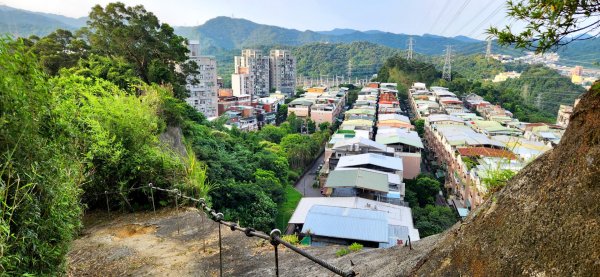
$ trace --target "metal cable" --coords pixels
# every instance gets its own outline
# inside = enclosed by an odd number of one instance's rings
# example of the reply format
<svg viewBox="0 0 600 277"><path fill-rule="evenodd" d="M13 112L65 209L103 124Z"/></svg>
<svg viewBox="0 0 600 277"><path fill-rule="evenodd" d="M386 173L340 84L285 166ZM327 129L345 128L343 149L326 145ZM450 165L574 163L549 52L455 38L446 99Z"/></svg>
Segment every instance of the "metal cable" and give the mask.
<svg viewBox="0 0 600 277"><path fill-rule="evenodd" d="M346 277L353 277L357 275L353 270L345 271L319 258L314 256L307 252L287 242L280 238L281 231L277 229L273 229L269 235L249 227L243 227L239 226L235 223L222 220L224 217L222 213L218 213L207 205L205 199L202 198L198 199L181 194L177 189L166 189L155 187L150 184L149 188L175 194L179 197L195 202L199 204L199 208L209 215L209 218L219 224L220 273L222 277L221 231L220 233L220 225L224 225L228 227L233 231L240 231L249 237L257 237L269 241L274 246L276 267L276 274L279 275L278 260L278 254L277 245L282 244L293 251L305 257L323 267L338 275Z"/></svg>

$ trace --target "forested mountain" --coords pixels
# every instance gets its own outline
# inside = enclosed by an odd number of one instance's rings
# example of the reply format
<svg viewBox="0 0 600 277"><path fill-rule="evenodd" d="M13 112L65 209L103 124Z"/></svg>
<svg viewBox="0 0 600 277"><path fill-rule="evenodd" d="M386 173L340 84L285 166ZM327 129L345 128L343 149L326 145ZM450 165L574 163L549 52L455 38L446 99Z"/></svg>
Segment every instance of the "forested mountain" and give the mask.
<svg viewBox="0 0 600 277"><path fill-rule="evenodd" d="M61 29L74 30L84 25L85 25L86 18L72 18L59 15L43 13L38 13L14 8L2 5L0 5L0 33L10 33L26 37L32 35L43 36L48 34L59 28Z"/></svg>
<svg viewBox="0 0 600 277"><path fill-rule="evenodd" d="M259 45L283 45L296 46L314 42L333 43L345 42L366 41L394 48L406 49L409 35L374 31L363 32L346 29L321 32L303 31L259 24L243 19L225 17L221 16L210 20L202 25L193 27L176 27L176 33L191 39L201 38L202 42L205 47L213 46L228 49L237 49ZM459 39L449 38L427 34L422 36L412 36L418 41L415 45L415 51L424 54L443 54L444 45L451 44L461 48L473 43Z"/></svg>
<svg viewBox="0 0 600 277"><path fill-rule="evenodd" d="M364 76L376 73L388 58L400 52L400 50L366 42L355 42L348 44L336 44L318 43L310 44L298 47L291 50L297 59L297 69L300 75L314 77L319 77L320 74L341 75L348 76L348 69L351 68L352 76L364 77Z"/></svg>
<svg viewBox="0 0 600 277"><path fill-rule="evenodd" d="M583 87L573 84L568 77L563 76L553 69L538 65L528 67L522 74L520 78L510 79L497 84L501 90L512 91L512 93L519 93L525 102L525 104L532 105L544 111L554 114L557 112L560 104L573 105L575 99L586 91Z"/></svg>

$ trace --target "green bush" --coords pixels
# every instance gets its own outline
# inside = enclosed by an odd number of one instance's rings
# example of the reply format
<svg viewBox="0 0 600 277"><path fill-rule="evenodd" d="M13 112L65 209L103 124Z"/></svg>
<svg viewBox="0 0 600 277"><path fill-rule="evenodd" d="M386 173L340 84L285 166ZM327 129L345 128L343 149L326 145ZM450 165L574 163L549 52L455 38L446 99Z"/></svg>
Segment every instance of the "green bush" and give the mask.
<svg viewBox="0 0 600 277"><path fill-rule="evenodd" d="M297 235L296 234L292 234L290 235L284 235L281 237L283 241L285 241L293 245L295 245L299 244L299 239Z"/></svg>
<svg viewBox="0 0 600 277"><path fill-rule="evenodd" d="M355 252L359 251L363 249L363 245L355 242L351 244L348 248L350 251Z"/></svg>
<svg viewBox="0 0 600 277"><path fill-rule="evenodd" d="M350 249L349 251L348 248L343 248L341 249L336 252L336 256L339 257L341 257L350 253Z"/></svg>

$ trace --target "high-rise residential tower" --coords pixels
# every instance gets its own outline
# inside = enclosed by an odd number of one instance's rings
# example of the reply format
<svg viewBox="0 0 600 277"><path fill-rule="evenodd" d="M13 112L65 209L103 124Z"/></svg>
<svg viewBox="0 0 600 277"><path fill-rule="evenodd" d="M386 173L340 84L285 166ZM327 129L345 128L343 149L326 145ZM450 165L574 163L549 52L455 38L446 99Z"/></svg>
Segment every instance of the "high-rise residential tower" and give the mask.
<svg viewBox="0 0 600 277"><path fill-rule="evenodd" d="M275 89L288 96L293 96L295 92L296 82L296 60L289 50L282 50L276 49L270 51L270 87Z"/></svg>
<svg viewBox="0 0 600 277"><path fill-rule="evenodd" d="M190 40L188 46L189 52L189 59L197 63L199 72L196 76L188 76L188 82L186 86L190 92L190 96L186 100L186 102L207 117L214 117L218 116L217 110L218 106L218 97L217 92L218 88L217 83L217 65L215 57L211 56L200 56L200 50L199 41ZM194 77L197 81L196 83L192 82Z"/></svg>
<svg viewBox="0 0 600 277"><path fill-rule="evenodd" d="M245 94L249 94L255 97L263 97L268 96L270 92L269 79L269 56L264 56L260 50L252 49L243 49L241 56L235 56L235 70L234 74L247 74L249 79L247 83L248 86Z"/></svg>

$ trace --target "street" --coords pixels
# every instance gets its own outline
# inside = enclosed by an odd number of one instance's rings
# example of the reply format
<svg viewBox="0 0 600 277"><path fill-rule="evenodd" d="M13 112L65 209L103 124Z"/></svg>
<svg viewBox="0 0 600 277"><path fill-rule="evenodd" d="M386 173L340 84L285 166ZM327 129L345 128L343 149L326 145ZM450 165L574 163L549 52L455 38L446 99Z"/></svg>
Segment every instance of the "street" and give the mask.
<svg viewBox="0 0 600 277"><path fill-rule="evenodd" d="M314 164L305 175L301 177L295 185L295 189L301 193L305 197L321 197L320 188L313 188L312 186L315 181L316 174L315 173L318 167L323 162L324 156L323 152L317 159L317 160Z"/></svg>

